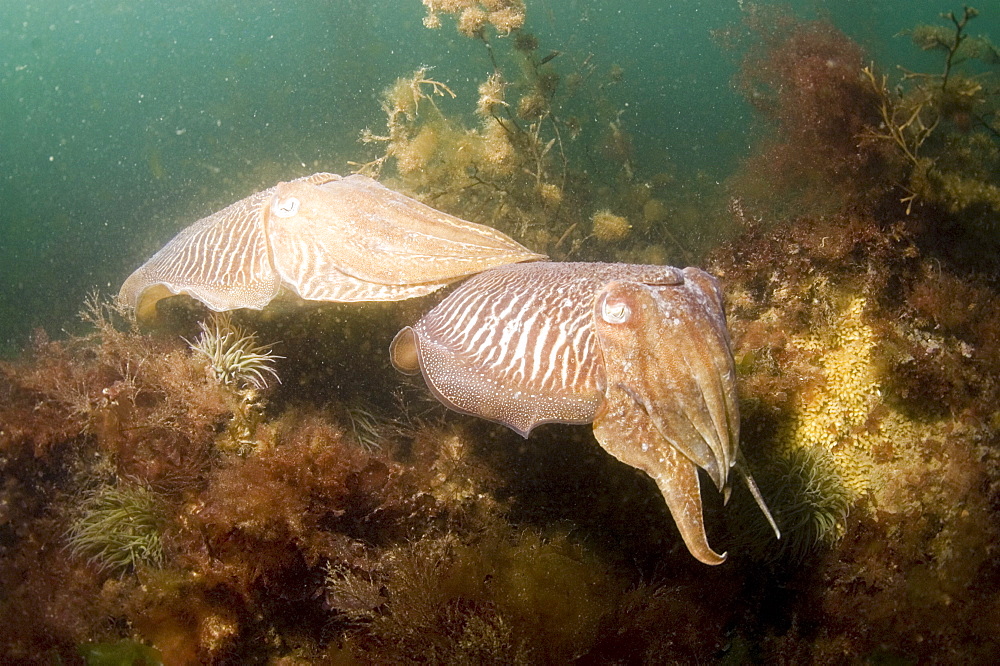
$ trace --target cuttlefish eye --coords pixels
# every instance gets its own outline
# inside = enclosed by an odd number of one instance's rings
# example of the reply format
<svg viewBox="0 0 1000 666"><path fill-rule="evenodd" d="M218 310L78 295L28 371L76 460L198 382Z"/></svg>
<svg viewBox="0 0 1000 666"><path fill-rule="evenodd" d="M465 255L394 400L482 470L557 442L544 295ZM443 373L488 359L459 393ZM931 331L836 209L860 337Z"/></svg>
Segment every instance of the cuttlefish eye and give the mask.
<svg viewBox="0 0 1000 666"><path fill-rule="evenodd" d="M611 324L622 324L628 321L631 316L631 309L626 302L619 300L614 300L606 298L601 306L601 315L604 321Z"/></svg>
<svg viewBox="0 0 1000 666"><path fill-rule="evenodd" d="M278 218L288 218L293 216L298 212L300 205L299 199L295 197L288 197L286 200L276 199L272 207L272 211Z"/></svg>

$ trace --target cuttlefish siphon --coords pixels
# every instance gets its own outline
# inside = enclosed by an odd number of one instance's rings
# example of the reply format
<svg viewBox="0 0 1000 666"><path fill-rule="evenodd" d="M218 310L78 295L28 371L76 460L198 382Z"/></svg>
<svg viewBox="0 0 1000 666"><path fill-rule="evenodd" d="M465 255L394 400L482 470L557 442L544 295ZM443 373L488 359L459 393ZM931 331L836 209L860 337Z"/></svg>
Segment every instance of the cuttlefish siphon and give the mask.
<svg viewBox="0 0 1000 666"><path fill-rule="evenodd" d="M261 309L281 294L290 294L305 300L343 302L400 300L427 294L455 280L504 264L542 259L543 255L535 254L498 231L443 213L387 188L367 176L318 173L260 191L192 224L176 236L124 281L118 298L135 309L141 320L154 315L157 301L172 295L188 294L216 312L242 308Z"/></svg>
<svg viewBox="0 0 1000 666"><path fill-rule="evenodd" d="M591 423L600 446L620 460L644 471L656 481L691 555L707 564L720 564L727 557L708 546L697 469L702 468L728 501L732 469L740 472L777 535L781 536L738 451L739 417L733 360L719 286L714 278L697 268L593 263L542 263L501 266L468 279L413 326L402 329L389 350L396 369L409 374L420 372L434 396L453 410L500 422L526 437L534 427L548 422Z"/></svg>

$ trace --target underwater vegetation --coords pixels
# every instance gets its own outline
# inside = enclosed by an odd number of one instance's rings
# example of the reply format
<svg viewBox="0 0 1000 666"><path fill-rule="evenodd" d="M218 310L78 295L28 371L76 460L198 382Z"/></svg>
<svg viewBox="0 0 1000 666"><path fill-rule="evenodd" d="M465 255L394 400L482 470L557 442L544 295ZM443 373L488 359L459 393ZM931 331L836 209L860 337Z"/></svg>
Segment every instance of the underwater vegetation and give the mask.
<svg viewBox="0 0 1000 666"><path fill-rule="evenodd" d="M543 425L528 441L493 425L446 412L392 375L386 353L391 335L432 308L429 303L232 313L227 320L182 302L166 309L161 329L141 328L128 309L93 296L83 307L87 331L55 339L39 331L20 358L0 364L0 649L9 663L80 663L80 659L158 663L853 663L869 661L990 663L1000 651L1000 565L1000 305L995 224L996 72L988 42L974 35L971 9L914 29L909 37L941 56L940 69L922 76L871 63L861 47L831 25L750 8L731 36L746 64L735 82L768 125L721 200L681 187L704 178L669 165L633 164L613 73L544 49L529 32L530 10L518 2L428 2L428 25L455 23L463 38L482 41L487 71L474 110L454 113L444 68L404 77L385 94L387 130L361 148L375 150L366 166L429 204L496 226L556 258L664 262L681 255L717 277L724 291L742 414L740 447L783 534L779 542L740 483L725 509L706 495L705 524L711 541L731 553L726 564L710 568L690 560L654 482L605 454L586 428ZM596 116L575 113L582 102L595 103Z"/></svg>
<svg viewBox="0 0 1000 666"><path fill-rule="evenodd" d="M609 210L603 209L596 212L591 216L592 236L598 240L609 243L621 240L628 236L632 229L632 226L626 217L615 214Z"/></svg>
<svg viewBox="0 0 1000 666"><path fill-rule="evenodd" d="M750 102L775 129L750 158L737 186L746 205L752 209L758 199L777 213L777 205L805 207L820 215L846 205L872 205L884 198L886 189L893 189L910 214L916 205L940 208L962 226L994 230L1000 207L1000 192L995 181L1000 165L1000 52L986 37L969 34L979 11L970 7L940 15L945 25L919 25L907 33L917 48L941 54L940 70L916 73L899 67L884 71L868 60L862 48L826 21L801 22L790 14L762 6L749 9L743 33L729 32L719 35L728 45L748 45L737 84Z"/></svg>
<svg viewBox="0 0 1000 666"><path fill-rule="evenodd" d="M361 172L387 180L400 190L418 194L426 203L496 227L539 252L555 257L585 259L606 254L631 228L622 214L641 215L642 208L656 187L640 179L633 168L631 143L620 85L623 73L618 65L597 66L592 54L584 58L545 48L529 29L523 2L427 2L426 26L437 29L452 18L459 34L483 44L482 59L489 72L478 84L476 104L464 103L445 81L448 72L423 68L399 79L382 93L382 106L386 119L384 130L366 129L360 139L374 150L370 161L354 164Z"/></svg>
<svg viewBox="0 0 1000 666"><path fill-rule="evenodd" d="M155 649L136 641L126 639L124 640L105 643L90 643L80 646L78 653L89 666L110 666L114 664L128 664L132 666L159 666L163 664L162 655Z"/></svg>
<svg viewBox="0 0 1000 666"><path fill-rule="evenodd" d="M785 538L777 548L764 548L766 527L750 510L734 512L729 522L733 539L767 568L812 563L811 571L797 582L801 603L789 629L766 640L767 649L815 662L835 661L843 654L923 659L955 649L965 654L993 654L996 648L986 625L997 618L997 570L988 559L997 545L997 354L996 259L988 254L976 260L971 247L996 243L980 216L904 185L913 162L886 135L885 100L859 47L826 23L792 23L749 55L742 81L780 81L781 86L746 89L776 122L774 135L762 140L763 161L756 154L733 180L731 212L744 231L739 238L713 252L707 266L726 285L743 414L743 445ZM980 181L984 192L997 185L997 172L959 167L950 150L994 140L989 98L984 96L979 129L929 121L940 153L933 158L934 169L955 168L956 178ZM944 45L945 76L908 74L894 104L908 97L907 86L926 85L940 92L946 78L961 77L954 51L975 12L967 9L963 16L944 15L951 27L933 31ZM811 136L796 129L805 112L826 104L830 124L850 131L825 133L821 122ZM802 187L801 177L825 179L829 186L818 194ZM747 25L772 36L780 21L760 25L752 12ZM760 169L807 159L791 172ZM827 68L811 66L806 53L831 59ZM927 98L922 113L940 113L939 100ZM765 189L760 173L777 178ZM875 166L876 179L859 177ZM840 68L849 58L854 75Z"/></svg>
<svg viewBox="0 0 1000 666"><path fill-rule="evenodd" d="M733 179L743 205L752 212L759 205L770 214L786 215L805 210L819 215L880 194L885 187L884 156L887 148L877 142L868 144L857 141L860 134L878 122L877 95L858 74L867 63L863 48L827 21L805 21L770 5L749 6L743 25L717 35L722 43L740 52L742 61L734 84L759 115L766 129L750 157Z"/></svg>
<svg viewBox="0 0 1000 666"><path fill-rule="evenodd" d="M748 508L732 513L730 533L749 558L771 567L812 565L798 591L814 605L797 611L801 628L773 638L775 649L826 662L837 654L872 654L889 644L894 655L935 654L956 643L967 647L987 634L998 610L993 594L997 573L989 558L998 539L996 518L997 422L996 294L991 284L974 275L961 277L918 248L917 237L927 229L902 215L889 228L880 228L873 218L854 215L780 223L766 231L752 230L733 251L714 255L712 269L731 287L730 320L741 384L744 441L757 479L784 537L778 548L764 548L766 529ZM981 326L940 327L927 314L947 303L949 308L982 313ZM920 638L923 648L915 653L905 646ZM896 613L903 613L915 624L898 623ZM899 642L889 641L886 632L900 632ZM981 655L996 649L988 639ZM749 498L736 496L733 501L750 505Z"/></svg>
<svg viewBox="0 0 1000 666"><path fill-rule="evenodd" d="M488 26L492 28L499 34L507 35L512 31L523 27L526 15L526 8L523 0L489 0L485 2L478 0L422 0L428 12L423 21L426 28L440 28L442 24L440 14L455 16L457 30L468 37L485 38L485 31Z"/></svg>
<svg viewBox="0 0 1000 666"><path fill-rule="evenodd" d="M974 36L967 32L979 11L965 5L961 14L949 12L941 16L947 25L919 25L909 33L913 43L923 50L941 53L944 59L940 72L927 73L902 70L900 81L891 92L887 73L880 76L871 66L862 70L872 90L878 97L878 108L881 122L868 133L870 138L892 145L905 162L906 178L900 184L909 212L916 203L937 205L967 221L995 230L997 216L1000 212L1000 189L995 182L996 173L1000 170L1000 77L997 72L1000 62L1000 52L985 36Z"/></svg>

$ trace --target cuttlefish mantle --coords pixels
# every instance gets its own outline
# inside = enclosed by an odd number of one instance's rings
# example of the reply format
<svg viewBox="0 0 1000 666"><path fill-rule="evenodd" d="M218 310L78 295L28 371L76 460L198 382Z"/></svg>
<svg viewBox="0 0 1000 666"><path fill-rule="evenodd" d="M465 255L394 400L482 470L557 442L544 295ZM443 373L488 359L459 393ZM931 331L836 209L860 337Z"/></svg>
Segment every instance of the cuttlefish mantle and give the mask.
<svg viewBox="0 0 1000 666"><path fill-rule="evenodd" d="M504 264L543 259L543 255L536 254L494 229L443 213L387 188L367 176L318 173L260 191L192 224L176 236L124 281L118 298L135 309L140 320L152 317L158 301L171 295L188 294L216 312L241 308L262 309L284 292L309 301L343 302L400 300L428 294L455 280Z"/></svg>

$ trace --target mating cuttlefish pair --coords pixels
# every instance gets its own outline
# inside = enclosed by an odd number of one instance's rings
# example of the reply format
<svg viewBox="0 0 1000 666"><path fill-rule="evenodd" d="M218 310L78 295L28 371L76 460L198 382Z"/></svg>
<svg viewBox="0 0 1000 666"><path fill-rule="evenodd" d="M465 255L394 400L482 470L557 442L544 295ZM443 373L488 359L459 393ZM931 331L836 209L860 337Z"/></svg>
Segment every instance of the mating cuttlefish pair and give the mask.
<svg viewBox="0 0 1000 666"><path fill-rule="evenodd" d="M280 296L315 301L394 301L428 294L460 278L472 276L411 327L402 329L389 349L394 367L408 375L420 372L434 396L451 409L505 424L525 437L540 423L593 423L595 437L604 449L625 463L643 470L656 481L690 553L705 564L720 564L727 557L708 546L697 469L701 467L728 500L731 469L740 472L777 535L778 530L738 452L739 418L733 361L720 290L715 278L697 268L597 263L550 263L494 229L450 216L393 191L366 176L317 173L261 191L199 221L181 232L127 279L118 296L145 320L155 314L157 300L185 293L216 311L263 307Z"/></svg>

